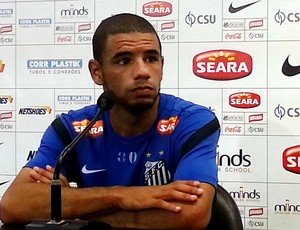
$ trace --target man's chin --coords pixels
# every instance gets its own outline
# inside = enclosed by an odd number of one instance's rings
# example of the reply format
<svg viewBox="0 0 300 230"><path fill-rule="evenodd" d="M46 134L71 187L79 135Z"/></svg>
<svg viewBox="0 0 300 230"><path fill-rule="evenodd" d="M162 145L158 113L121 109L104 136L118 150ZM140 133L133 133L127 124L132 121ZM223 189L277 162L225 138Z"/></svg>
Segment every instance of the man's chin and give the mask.
<svg viewBox="0 0 300 230"><path fill-rule="evenodd" d="M153 100L152 102L148 102L148 103L144 101L145 102L140 102L134 103L129 106L131 110L137 112L141 112L146 111L152 108L154 104Z"/></svg>

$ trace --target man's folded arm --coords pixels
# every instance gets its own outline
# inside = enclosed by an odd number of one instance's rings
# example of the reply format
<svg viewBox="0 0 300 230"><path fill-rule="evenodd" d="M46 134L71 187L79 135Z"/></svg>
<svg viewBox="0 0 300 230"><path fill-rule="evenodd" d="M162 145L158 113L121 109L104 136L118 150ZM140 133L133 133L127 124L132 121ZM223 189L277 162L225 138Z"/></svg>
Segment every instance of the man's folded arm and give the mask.
<svg viewBox="0 0 300 230"><path fill-rule="evenodd" d="M114 226L126 225L135 228L142 228L148 225L149 221L154 220L153 226L164 226L168 217L171 223L175 223L181 219L189 217L187 210L193 213L203 209L204 216L198 218L206 220L206 213L209 209L213 194L212 189L196 182L190 181L178 181L167 185L159 186L148 186L128 187L116 186L110 187L78 188L62 187L62 213L63 219L68 219L92 217L96 219L106 221ZM38 183L32 176L32 169L28 168L23 168L3 196L1 202L1 220L5 223L28 223L33 219L50 219L50 183ZM193 207L199 204L200 209L188 208Z"/></svg>

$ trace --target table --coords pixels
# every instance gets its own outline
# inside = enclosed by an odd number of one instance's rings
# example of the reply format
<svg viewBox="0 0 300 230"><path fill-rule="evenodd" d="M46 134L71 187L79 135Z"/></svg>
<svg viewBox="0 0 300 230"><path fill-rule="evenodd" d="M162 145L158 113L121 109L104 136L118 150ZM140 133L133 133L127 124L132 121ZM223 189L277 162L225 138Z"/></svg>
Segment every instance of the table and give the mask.
<svg viewBox="0 0 300 230"><path fill-rule="evenodd" d="M13 225L15 226L9 225L2 225L4 224L0 222L0 230L24 230L25 228L25 226L23 225Z"/></svg>
<svg viewBox="0 0 300 230"><path fill-rule="evenodd" d="M107 224L100 222L91 221L83 223L84 224L76 222L78 223L72 221L72 222L69 223L68 228L63 228L61 229L78 230L83 229L87 230L89 229L106 230L111 230L112 228ZM0 222L0 230L23 230L25 229L25 225L2 225L4 224ZM36 227L36 229L45 229L42 227Z"/></svg>

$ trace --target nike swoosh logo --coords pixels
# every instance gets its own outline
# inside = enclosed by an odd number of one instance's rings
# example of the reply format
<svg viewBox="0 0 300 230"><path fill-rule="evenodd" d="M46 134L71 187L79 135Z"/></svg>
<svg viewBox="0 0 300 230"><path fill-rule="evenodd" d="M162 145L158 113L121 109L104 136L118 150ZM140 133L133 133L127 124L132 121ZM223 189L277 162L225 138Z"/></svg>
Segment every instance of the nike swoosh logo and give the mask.
<svg viewBox="0 0 300 230"><path fill-rule="evenodd" d="M290 76L294 76L300 73L300 65L296 66L292 66L289 62L289 55L285 60L282 66L282 73L287 76L292 77Z"/></svg>
<svg viewBox="0 0 300 230"><path fill-rule="evenodd" d="M4 142L0 142L0 145L4 144Z"/></svg>
<svg viewBox="0 0 300 230"><path fill-rule="evenodd" d="M106 171L106 169L87 169L87 165L84 165L82 168L82 173L85 174L91 174L103 171Z"/></svg>
<svg viewBox="0 0 300 230"><path fill-rule="evenodd" d="M1 186L9 182L10 181L3 181L5 182L1 182L0 185Z"/></svg>
<svg viewBox="0 0 300 230"><path fill-rule="evenodd" d="M248 4L237 7L233 7L232 2L229 7L229 12L232 13L236 13L254 4L260 1L260 0L253 2Z"/></svg>

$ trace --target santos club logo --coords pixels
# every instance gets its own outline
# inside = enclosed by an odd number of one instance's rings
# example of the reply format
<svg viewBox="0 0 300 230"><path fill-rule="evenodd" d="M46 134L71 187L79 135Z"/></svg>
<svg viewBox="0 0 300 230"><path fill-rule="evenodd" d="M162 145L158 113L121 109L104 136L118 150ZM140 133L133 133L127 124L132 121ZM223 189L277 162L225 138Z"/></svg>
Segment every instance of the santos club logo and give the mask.
<svg viewBox="0 0 300 230"><path fill-rule="evenodd" d="M193 59L193 73L197 76L205 79L214 80L233 80L243 78L251 74L252 70L252 58L249 54L242 52L234 50L213 50L197 54Z"/></svg>
<svg viewBox="0 0 300 230"><path fill-rule="evenodd" d="M293 173L300 174L300 145L296 145L298 146L293 146L288 148L283 151L282 158L282 164L285 170L286 170Z"/></svg>

